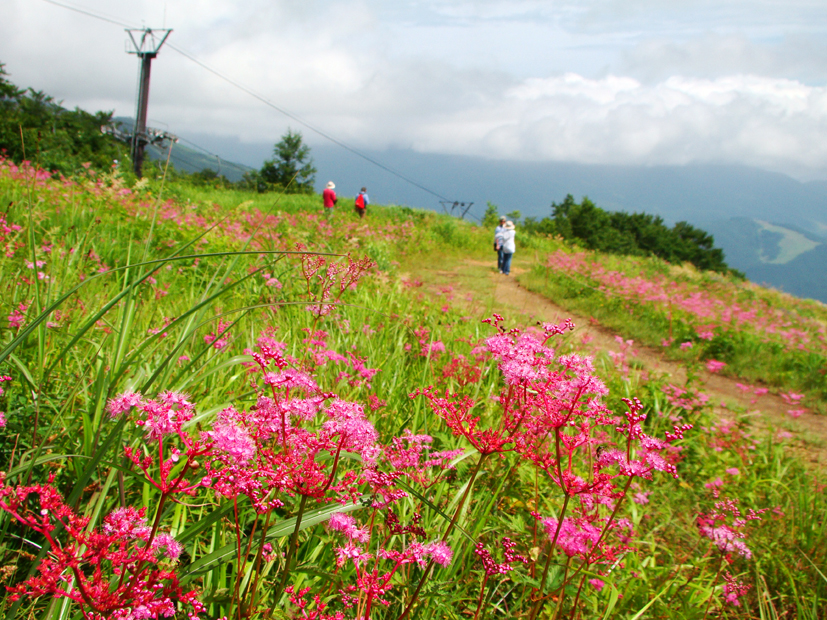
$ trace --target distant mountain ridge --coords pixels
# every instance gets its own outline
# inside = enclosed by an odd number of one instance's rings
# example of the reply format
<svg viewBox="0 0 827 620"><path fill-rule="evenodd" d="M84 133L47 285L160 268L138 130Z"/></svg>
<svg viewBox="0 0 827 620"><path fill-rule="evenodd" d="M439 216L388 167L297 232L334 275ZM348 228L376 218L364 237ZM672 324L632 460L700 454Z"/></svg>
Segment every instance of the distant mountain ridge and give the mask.
<svg viewBox="0 0 827 620"><path fill-rule="evenodd" d="M195 173L205 169L214 170L217 174L222 175L232 182L237 182L241 180L245 172L252 170L249 166L226 160L217 155L213 155L209 152L188 146L181 141L174 143L170 157L170 164L178 170L189 173ZM162 148L152 145L148 145L146 151L148 158L153 161L166 161L168 152L167 148ZM113 124L120 125L123 130L131 134L135 120L127 117L116 117L112 119Z"/></svg>
<svg viewBox="0 0 827 620"><path fill-rule="evenodd" d="M427 187L432 193L420 189L337 146L311 144L313 161L318 169L316 188L320 192L327 181L335 181L339 195L353 196L365 185L375 204L401 204L442 211L439 195L451 200L475 202L470 214L480 218L488 201L498 205L501 214L519 210L523 216L544 217L551 215L550 203L562 201L569 192L577 199L587 196L603 209L658 214L670 225L683 220L714 235L717 246L723 248L729 265L746 273L751 280L767 284L793 294L827 302L827 273L822 267L827 250L827 181L802 182L785 175L745 166L701 164L681 166L632 167L554 162L497 161L466 156L418 153L408 149L363 152L370 157ZM203 134L191 137L195 143L256 168L272 154L272 143L243 143L234 138L220 138Z"/></svg>

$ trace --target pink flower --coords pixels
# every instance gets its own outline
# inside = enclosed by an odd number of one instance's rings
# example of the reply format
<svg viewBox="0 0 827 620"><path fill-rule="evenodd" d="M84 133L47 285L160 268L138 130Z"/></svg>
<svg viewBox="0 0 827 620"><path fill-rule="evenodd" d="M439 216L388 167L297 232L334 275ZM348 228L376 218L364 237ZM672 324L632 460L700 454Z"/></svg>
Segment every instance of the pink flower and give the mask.
<svg viewBox="0 0 827 620"><path fill-rule="evenodd" d="M740 472L738 468L729 468L725 470L726 473L733 476L739 476Z"/></svg>
<svg viewBox="0 0 827 620"><path fill-rule="evenodd" d="M724 575L723 594L726 602L735 606L740 606L739 598L743 596L747 593L751 586L739 581L727 571Z"/></svg>
<svg viewBox="0 0 827 620"><path fill-rule="evenodd" d="M16 329L22 326L25 320L25 314L28 310L28 305L24 303L19 303L18 308L8 315L9 328Z"/></svg>
<svg viewBox="0 0 827 620"><path fill-rule="evenodd" d="M717 373L726 366L726 363L722 362L712 359L711 359L706 362L706 366L707 370L711 373Z"/></svg>
<svg viewBox="0 0 827 620"><path fill-rule="evenodd" d="M685 351L691 349L693 346L693 342L689 341L683 343L678 347L682 350Z"/></svg>
<svg viewBox="0 0 827 620"><path fill-rule="evenodd" d="M724 485L723 480L719 477L705 484L704 487L712 491L714 497L718 498L720 494L720 490Z"/></svg>
<svg viewBox="0 0 827 620"><path fill-rule="evenodd" d="M644 505L649 503L649 496L653 491L648 491L646 492L639 492L634 495L632 499L636 503L640 505Z"/></svg>
<svg viewBox="0 0 827 620"><path fill-rule="evenodd" d="M152 542L152 548L156 553L160 549L165 549L164 555L169 558L174 560L178 559L183 550L183 546L173 538L172 534L166 533L159 533Z"/></svg>
<svg viewBox="0 0 827 620"><path fill-rule="evenodd" d="M264 383L278 388L297 389L310 393L318 392L319 389L317 383L307 374L301 371L294 369L286 369L278 373L268 372L264 374Z"/></svg>
<svg viewBox="0 0 827 620"><path fill-rule="evenodd" d="M601 592L605 585L605 584L602 580L597 578L594 578L589 580L589 584L593 587L594 587L597 592Z"/></svg>
<svg viewBox="0 0 827 620"><path fill-rule="evenodd" d="M243 466L256 454L256 443L244 428L236 424L233 419L238 413L231 407L220 412L213 426L213 431L206 434L215 442L216 448L230 457L234 465Z"/></svg>
<svg viewBox="0 0 827 620"><path fill-rule="evenodd" d="M425 548L426 555L430 555L434 562L442 566L447 566L452 562L453 552L449 546L441 541L440 541L429 544Z"/></svg>
<svg viewBox="0 0 827 620"><path fill-rule="evenodd" d="M766 509L755 511L750 508L745 516L737 506L738 500L726 499L715 503L713 510L707 514L700 514L697 519L697 524L701 535L711 540L716 547L723 553L727 554L736 553L747 559L752 558L752 552L743 541L746 537L744 530L748 522L754 520L760 520L759 514Z"/></svg>
<svg viewBox="0 0 827 620"><path fill-rule="evenodd" d="M112 418L116 418L123 413L129 412L132 408L138 406L140 403L142 398L140 393L130 392L125 392L109 400L107 404L107 410Z"/></svg>
<svg viewBox="0 0 827 620"><path fill-rule="evenodd" d="M351 516L345 513L333 513L329 518L327 526L329 530L341 532L349 541L355 541L364 544L370 541L370 535L367 529L363 527L358 527L355 519Z"/></svg>

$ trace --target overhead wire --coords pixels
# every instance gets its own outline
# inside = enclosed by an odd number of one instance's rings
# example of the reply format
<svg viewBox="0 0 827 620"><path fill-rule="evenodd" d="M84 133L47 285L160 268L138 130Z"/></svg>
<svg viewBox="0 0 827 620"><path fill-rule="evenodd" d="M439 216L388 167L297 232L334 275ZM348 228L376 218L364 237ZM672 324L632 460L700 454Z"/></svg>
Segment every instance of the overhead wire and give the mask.
<svg viewBox="0 0 827 620"><path fill-rule="evenodd" d="M268 106L284 115L324 138L393 175L442 200L453 201L395 170L343 142L324 131L312 125L300 117L273 103L258 93L207 65L198 59L168 42L167 46L214 75L258 100Z"/></svg>
<svg viewBox="0 0 827 620"><path fill-rule="evenodd" d="M183 50L171 43L167 42L166 46L212 74L256 99L325 139L396 177L441 200L453 203L454 201L396 170L336 138L323 130L316 127L307 121L272 102L264 96L220 72ZM86 9L55 0L43 0L44 2L70 10L129 29L136 28L133 26L95 12L90 9ZM467 213L473 218L480 221L478 217L471 213Z"/></svg>
<svg viewBox="0 0 827 620"><path fill-rule="evenodd" d="M179 140L186 143L207 154L220 160L220 165L230 167L242 171L246 171L250 168L241 164L236 163L225 159L219 155L210 151L207 149L195 143L188 139L178 136Z"/></svg>
<svg viewBox="0 0 827 620"><path fill-rule="evenodd" d="M63 3L55 0L43 0L43 1L53 5L68 9L76 12L82 14L123 27L127 29L132 29L137 28L136 26L123 23L114 18L108 17L96 12L94 12L90 9L86 9L68 4Z"/></svg>

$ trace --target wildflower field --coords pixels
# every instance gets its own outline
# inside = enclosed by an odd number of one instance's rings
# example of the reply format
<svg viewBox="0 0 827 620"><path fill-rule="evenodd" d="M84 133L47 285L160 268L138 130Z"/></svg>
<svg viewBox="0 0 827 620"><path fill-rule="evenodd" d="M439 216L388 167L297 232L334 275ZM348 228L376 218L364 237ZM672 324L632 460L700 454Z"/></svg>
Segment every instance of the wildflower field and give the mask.
<svg viewBox="0 0 827 620"><path fill-rule="evenodd" d="M523 325L493 312L477 317L435 302L416 277L416 265L488 248L490 232L443 216L399 207L373 207L364 222L345 209L326 220L315 197L248 194L153 181L127 187L117 174L89 171L76 180L59 179L4 161L0 163L2 347L0 351L0 545L3 612L7 618L344 618L827 618L827 504L824 474L797 460L780 429L753 430L744 416L718 419L705 400L698 371L684 384L642 369L622 355L585 354L573 323ZM704 274L670 280L669 266L640 262L649 279L611 266L614 259L581 253L552 239L532 238L523 245L544 258L525 279L634 338L655 340L688 365L709 364L788 395L792 410L823 407L824 317L820 308L741 284L721 281L718 298L691 288Z"/></svg>

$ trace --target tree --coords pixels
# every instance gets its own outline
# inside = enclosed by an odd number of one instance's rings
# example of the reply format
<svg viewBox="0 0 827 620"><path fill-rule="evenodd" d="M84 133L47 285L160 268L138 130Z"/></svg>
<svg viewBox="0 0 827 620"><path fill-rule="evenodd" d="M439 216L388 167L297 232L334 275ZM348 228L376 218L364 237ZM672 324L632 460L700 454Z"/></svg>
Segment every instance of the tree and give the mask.
<svg viewBox="0 0 827 620"><path fill-rule="evenodd" d="M288 193L312 193L317 170L313 165L312 158L309 158L310 148L302 142L302 136L300 132L294 132L290 128L280 141L274 145L274 160L266 160L260 172L260 178L269 186L280 189Z"/></svg>
<svg viewBox="0 0 827 620"><path fill-rule="evenodd" d="M522 216L520 211L519 210L515 210L506 214L507 219L512 222L516 224L519 223L520 220Z"/></svg>
<svg viewBox="0 0 827 620"><path fill-rule="evenodd" d="M51 97L39 91L19 89L6 79L5 67L0 62L0 152L5 151L5 156L17 162L27 159L49 171L70 175L83 170L84 164L91 164L94 169L107 171L115 159L127 159L126 146L119 144L113 137L101 133L101 127L111 121L112 114L107 112L88 113L77 108L73 111L65 109Z"/></svg>
<svg viewBox="0 0 827 620"><path fill-rule="evenodd" d="M499 210L497 206L489 201L488 200L486 210L482 219L482 227L492 227L497 225L499 217L498 212Z"/></svg>

